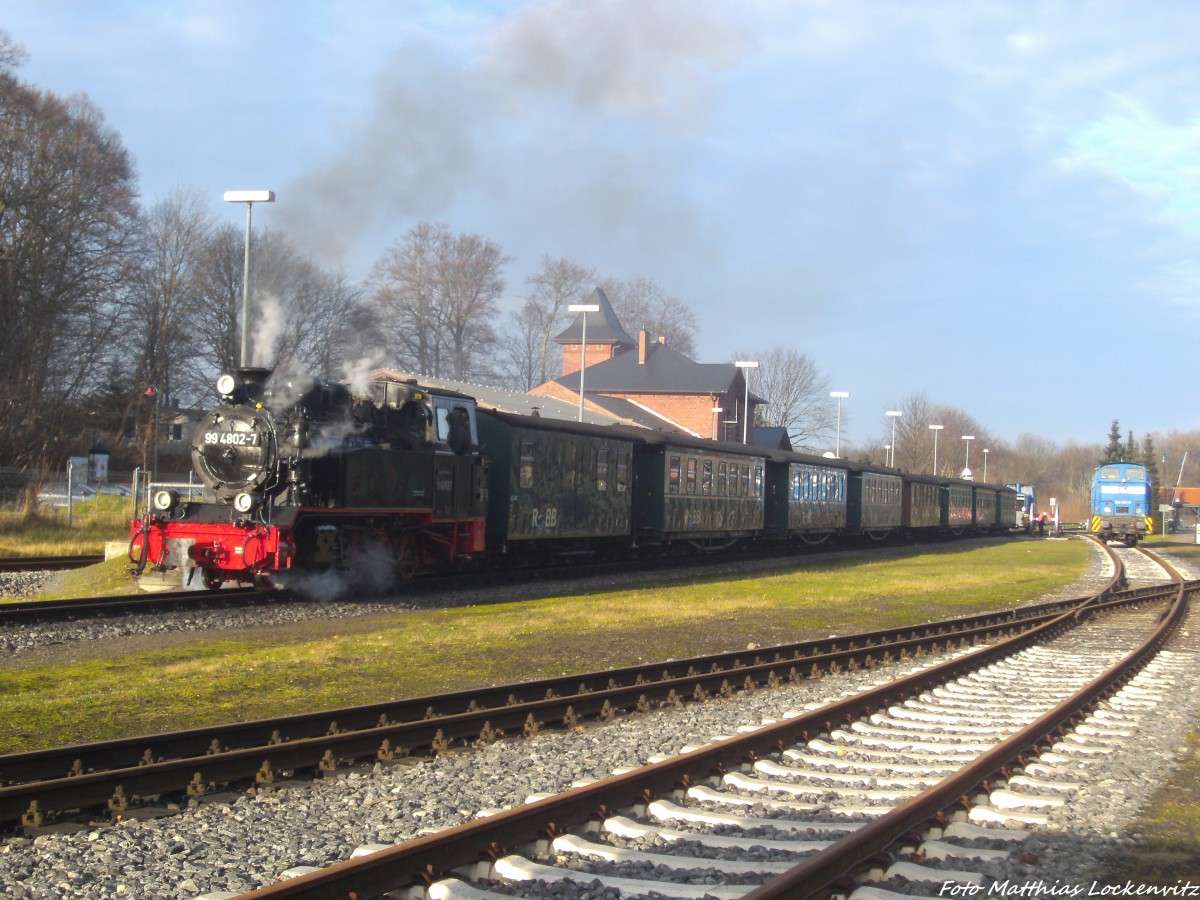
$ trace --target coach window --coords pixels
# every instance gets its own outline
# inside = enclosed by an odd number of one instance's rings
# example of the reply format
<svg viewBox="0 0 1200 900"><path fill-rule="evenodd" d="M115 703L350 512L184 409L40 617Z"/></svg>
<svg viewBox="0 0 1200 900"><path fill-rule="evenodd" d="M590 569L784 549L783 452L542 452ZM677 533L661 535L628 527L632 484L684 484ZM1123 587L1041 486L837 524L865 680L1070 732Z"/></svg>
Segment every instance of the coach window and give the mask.
<svg viewBox="0 0 1200 900"><path fill-rule="evenodd" d="M713 464L712 460L707 459L703 461L701 491L703 495L711 495L713 491Z"/></svg>
<svg viewBox="0 0 1200 900"><path fill-rule="evenodd" d="M745 464L741 466L742 472L742 483L740 496L745 497L751 496L750 480L751 476L751 468L749 464Z"/></svg>
<svg viewBox="0 0 1200 900"><path fill-rule="evenodd" d="M616 492L621 493L626 492L628 483L628 451L624 450L617 450L617 469Z"/></svg>
<svg viewBox="0 0 1200 900"><path fill-rule="evenodd" d="M679 456L671 456L669 459L669 472L668 489L669 493L679 494L680 489L680 480L681 472Z"/></svg>
<svg viewBox="0 0 1200 900"><path fill-rule="evenodd" d="M717 476L717 492L718 496L726 496L727 492L727 475L728 467L727 462L722 461L718 463Z"/></svg>
<svg viewBox="0 0 1200 900"><path fill-rule="evenodd" d="M791 491L793 501L799 501L801 494L801 478L799 470L793 469L791 473Z"/></svg>
<svg viewBox="0 0 1200 900"><path fill-rule="evenodd" d="M533 476L533 466L534 462L533 453L533 442L526 440L521 442L520 449L520 474L519 479L520 487L524 488L528 488L532 486Z"/></svg>
<svg viewBox="0 0 1200 900"><path fill-rule="evenodd" d="M598 492L606 492L608 488L608 448L598 448L596 452L596 488Z"/></svg>
<svg viewBox="0 0 1200 900"><path fill-rule="evenodd" d="M756 465L754 471L754 496L757 498L761 498L763 494L763 467L760 465Z"/></svg>
<svg viewBox="0 0 1200 900"><path fill-rule="evenodd" d="M687 482L686 493L690 495L696 493L697 483L697 459L690 457L687 460Z"/></svg>

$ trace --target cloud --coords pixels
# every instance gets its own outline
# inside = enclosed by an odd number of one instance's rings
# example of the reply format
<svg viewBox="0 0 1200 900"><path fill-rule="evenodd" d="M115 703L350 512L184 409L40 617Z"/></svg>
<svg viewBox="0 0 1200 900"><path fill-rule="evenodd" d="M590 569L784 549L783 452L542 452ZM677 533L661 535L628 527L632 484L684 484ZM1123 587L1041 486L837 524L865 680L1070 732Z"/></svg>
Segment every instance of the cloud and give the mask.
<svg viewBox="0 0 1200 900"><path fill-rule="evenodd" d="M1164 122L1135 100L1117 95L1113 100L1118 109L1083 128L1070 142L1070 150L1059 162L1067 170L1089 170L1118 181L1144 196L1167 219L1188 232L1200 233L1200 116L1181 124Z"/></svg>
<svg viewBox="0 0 1200 900"><path fill-rule="evenodd" d="M703 130L717 90L717 75L747 53L748 40L717 3L693 3L682 16L678 4L664 0L613 0L601 3L556 2L527 4L456 43L428 35L408 38L377 77L370 112L344 125L343 149L279 192L289 198L276 212L276 222L297 243L328 261L338 261L367 235L386 229L398 237L418 219L449 219L457 207L491 203L490 210L559 232L581 228L595 237L622 226L634 242L670 232L685 195L663 196L669 173L678 172L682 142ZM482 230L483 224L455 221L455 229Z"/></svg>

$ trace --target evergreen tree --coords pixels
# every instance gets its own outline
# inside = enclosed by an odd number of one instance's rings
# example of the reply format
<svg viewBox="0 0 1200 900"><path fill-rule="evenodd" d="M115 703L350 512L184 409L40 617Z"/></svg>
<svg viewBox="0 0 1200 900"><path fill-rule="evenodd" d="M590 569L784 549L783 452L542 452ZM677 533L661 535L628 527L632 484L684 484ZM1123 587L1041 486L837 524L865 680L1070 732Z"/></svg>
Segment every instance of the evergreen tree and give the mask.
<svg viewBox="0 0 1200 900"><path fill-rule="evenodd" d="M1141 460L1147 471L1148 476L1152 486L1151 501L1152 511L1157 509L1161 496L1161 484L1158 463L1158 455L1155 449L1152 435L1148 434L1143 439L1141 451Z"/></svg>
<svg viewBox="0 0 1200 900"><path fill-rule="evenodd" d="M1123 447L1118 419L1113 419L1108 437L1108 443L1104 450L1104 454L1099 463L1103 465L1122 461Z"/></svg>
<svg viewBox="0 0 1200 900"><path fill-rule="evenodd" d="M1136 462L1140 456L1132 429L1128 431L1127 436L1122 452L1121 461L1128 462Z"/></svg>

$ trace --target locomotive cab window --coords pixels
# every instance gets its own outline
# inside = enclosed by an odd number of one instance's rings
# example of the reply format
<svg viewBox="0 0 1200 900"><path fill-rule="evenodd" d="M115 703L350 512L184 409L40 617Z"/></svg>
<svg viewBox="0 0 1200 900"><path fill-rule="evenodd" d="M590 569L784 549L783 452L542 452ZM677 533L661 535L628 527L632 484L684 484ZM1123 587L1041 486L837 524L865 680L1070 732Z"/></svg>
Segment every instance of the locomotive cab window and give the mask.
<svg viewBox="0 0 1200 900"><path fill-rule="evenodd" d="M474 408L472 403L461 399L434 397L434 424L436 441L446 444L456 453L466 453L476 443L475 436Z"/></svg>

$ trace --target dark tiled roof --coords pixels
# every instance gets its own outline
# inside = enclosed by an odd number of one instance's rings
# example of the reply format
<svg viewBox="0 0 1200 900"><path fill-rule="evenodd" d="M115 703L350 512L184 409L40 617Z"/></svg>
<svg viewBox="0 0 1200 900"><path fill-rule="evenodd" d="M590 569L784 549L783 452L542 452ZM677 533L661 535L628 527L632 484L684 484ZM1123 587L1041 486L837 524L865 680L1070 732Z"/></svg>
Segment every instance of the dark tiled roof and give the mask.
<svg viewBox="0 0 1200 900"><path fill-rule="evenodd" d="M600 287L596 287L586 302L599 305L600 309L598 313L578 313L570 326L554 338L555 342L562 344L583 344L583 317L588 315L587 344L610 344L636 347L637 342L625 331L612 308L605 293Z"/></svg>
<svg viewBox="0 0 1200 900"><path fill-rule="evenodd" d="M738 370L733 364L700 364L664 344L650 343L647 347L647 358L645 364L639 363L637 349L621 351L611 359L587 367L584 385L589 397L594 392L632 393L684 395L707 394L722 394L731 391L737 380ZM557 378L557 383L570 390L579 391L579 372ZM751 392L752 402L763 403L763 399Z"/></svg>

